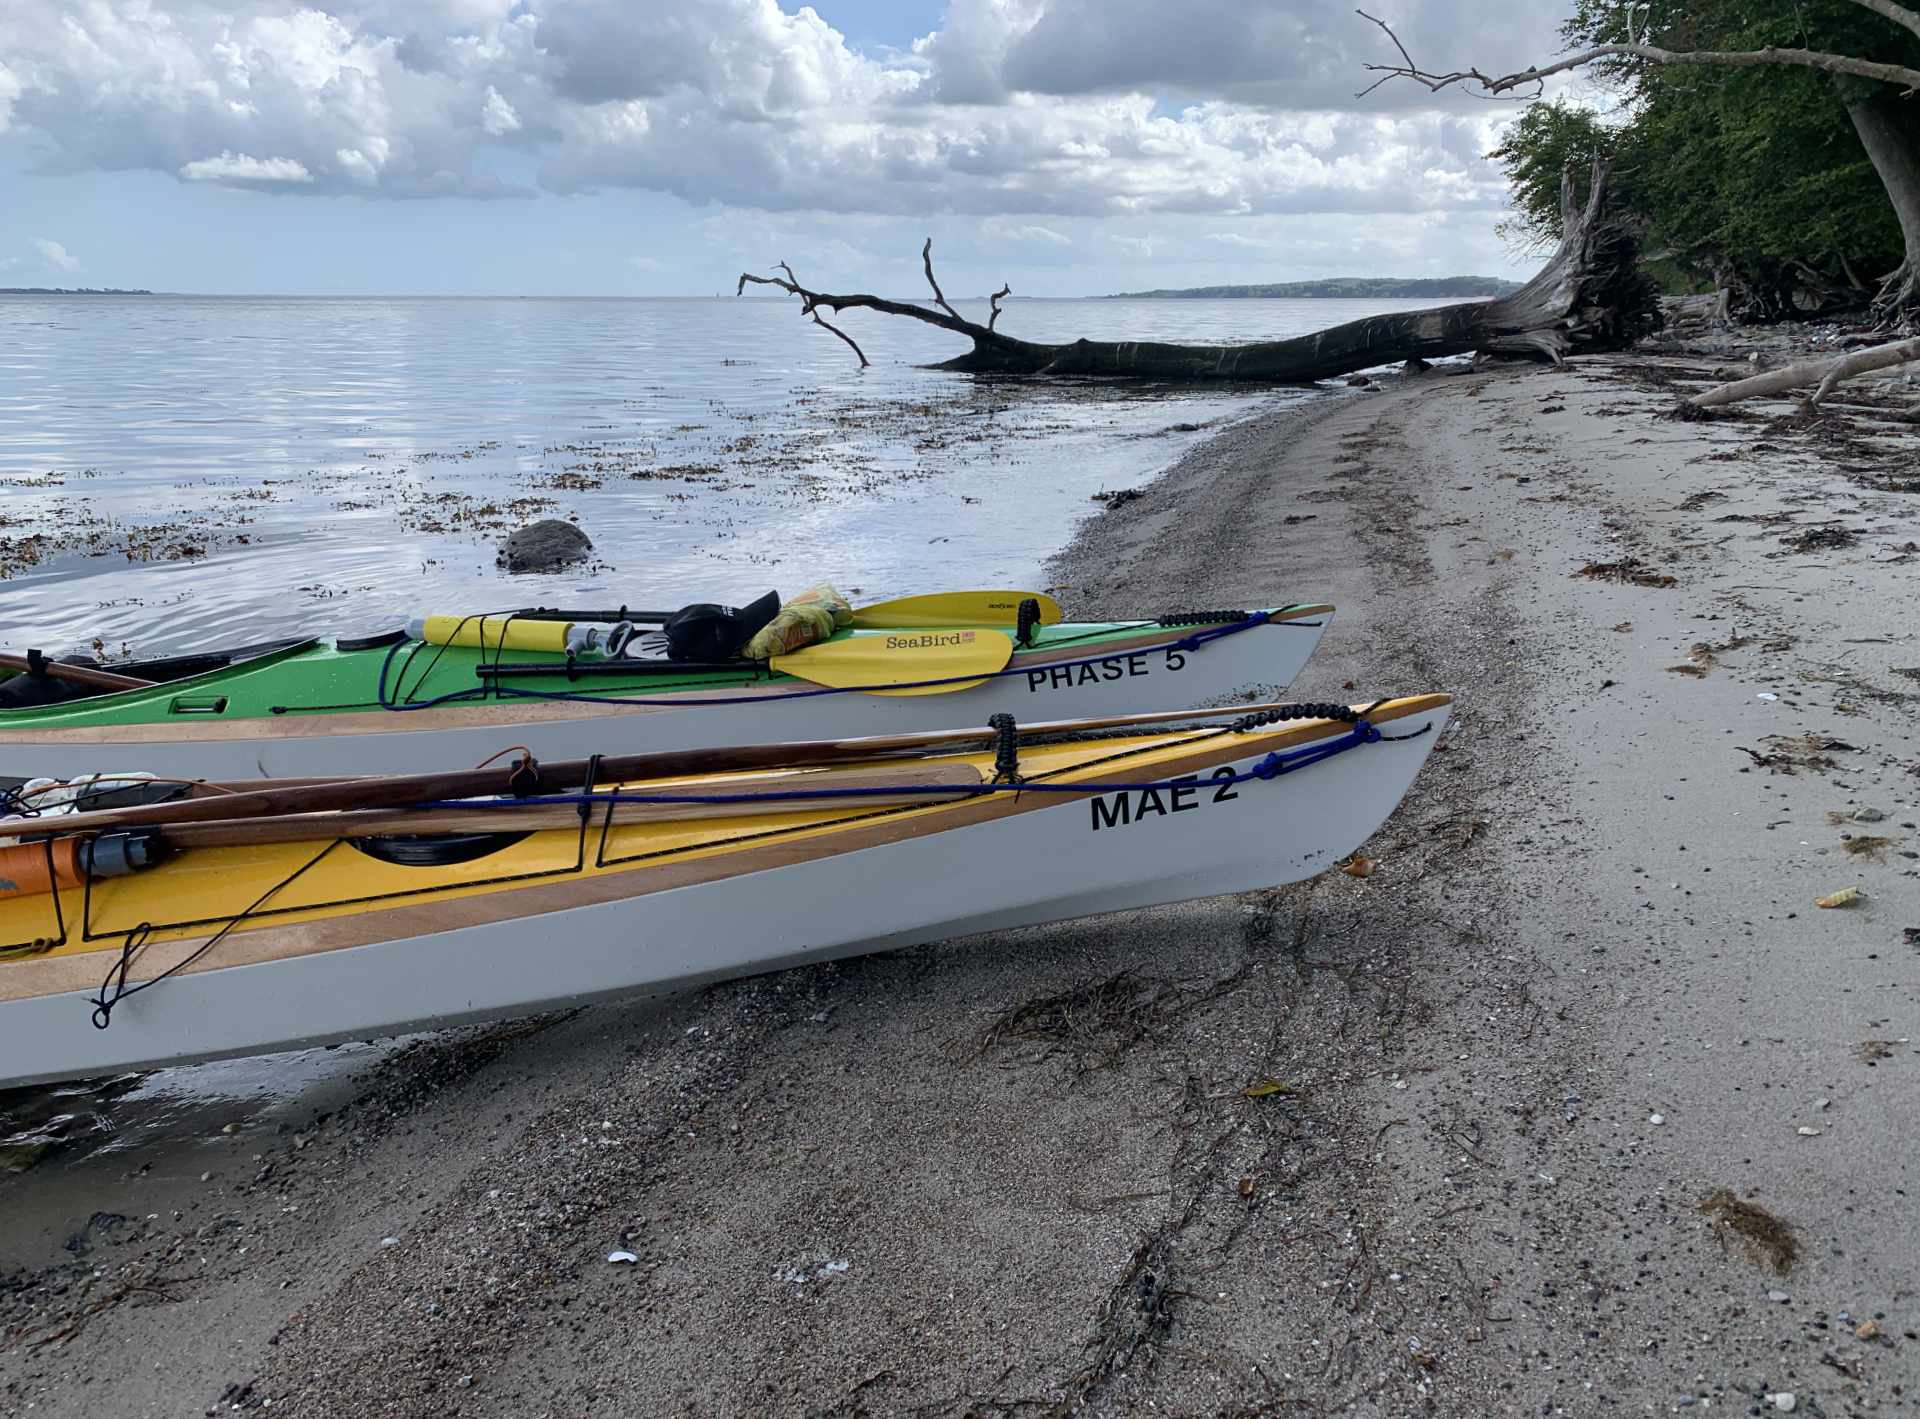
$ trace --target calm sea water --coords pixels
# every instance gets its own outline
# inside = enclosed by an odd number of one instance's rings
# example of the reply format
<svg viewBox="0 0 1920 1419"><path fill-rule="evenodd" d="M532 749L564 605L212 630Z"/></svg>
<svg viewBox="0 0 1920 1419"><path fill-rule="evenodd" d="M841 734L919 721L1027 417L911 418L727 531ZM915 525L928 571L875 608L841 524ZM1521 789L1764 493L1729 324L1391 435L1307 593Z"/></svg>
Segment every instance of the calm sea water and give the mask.
<svg viewBox="0 0 1920 1419"><path fill-rule="evenodd" d="M109 653L173 651L277 634L380 631L422 612L580 601L662 606L794 591L821 577L869 599L945 586L1037 584L1043 562L1096 507L1090 495L1143 482L1205 435L1172 426L1218 424L1307 392L985 381L915 368L964 351L964 343L911 321L849 313L844 323L875 365L861 373L846 347L779 300L0 298L0 649L67 649L98 640ZM1012 301L1001 325L1020 336L1234 341L1296 334L1416 301ZM573 517L595 542L594 562L556 576L508 578L493 562L503 532L539 516Z"/></svg>

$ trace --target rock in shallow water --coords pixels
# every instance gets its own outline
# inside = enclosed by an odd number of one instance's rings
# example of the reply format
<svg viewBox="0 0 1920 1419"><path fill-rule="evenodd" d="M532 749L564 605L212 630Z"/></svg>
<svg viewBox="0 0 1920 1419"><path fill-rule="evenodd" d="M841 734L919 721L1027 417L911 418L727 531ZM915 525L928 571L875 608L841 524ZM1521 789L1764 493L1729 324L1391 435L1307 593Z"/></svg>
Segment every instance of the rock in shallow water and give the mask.
<svg viewBox="0 0 1920 1419"><path fill-rule="evenodd" d="M571 523L556 519L544 519L515 531L502 542L497 559L497 564L514 573L555 571L586 559L593 547L585 533Z"/></svg>

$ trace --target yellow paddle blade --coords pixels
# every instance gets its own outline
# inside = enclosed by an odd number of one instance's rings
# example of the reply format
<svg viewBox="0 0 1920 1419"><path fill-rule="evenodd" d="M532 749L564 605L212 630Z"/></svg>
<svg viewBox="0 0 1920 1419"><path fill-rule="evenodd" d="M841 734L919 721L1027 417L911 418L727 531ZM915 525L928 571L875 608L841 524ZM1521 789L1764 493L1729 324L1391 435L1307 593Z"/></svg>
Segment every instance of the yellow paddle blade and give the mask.
<svg viewBox="0 0 1920 1419"><path fill-rule="evenodd" d="M873 689L874 693L900 695L934 694L968 688L1004 668L1012 655L1012 638L996 630L956 629L857 634L771 658L770 668L820 685L842 688L891 687Z"/></svg>
<svg viewBox="0 0 1920 1419"><path fill-rule="evenodd" d="M1016 625L1020 602L1033 598L1040 606L1040 625L1052 625L1062 619L1062 610L1054 599L1042 593L1014 590L937 593L907 597L855 608L853 624L856 628L880 629L934 627Z"/></svg>

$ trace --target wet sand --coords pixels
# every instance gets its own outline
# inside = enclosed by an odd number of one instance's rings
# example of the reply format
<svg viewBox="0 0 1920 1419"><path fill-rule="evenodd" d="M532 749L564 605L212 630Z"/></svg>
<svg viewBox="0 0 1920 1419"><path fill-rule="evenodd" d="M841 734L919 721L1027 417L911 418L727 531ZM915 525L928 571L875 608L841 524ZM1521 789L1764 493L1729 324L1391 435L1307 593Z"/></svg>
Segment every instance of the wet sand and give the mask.
<svg viewBox="0 0 1920 1419"><path fill-rule="evenodd" d="M1920 1224L1915 1221L1920 894L1919 514L1905 428L1858 414L1780 423L1784 404L1705 424L1656 421L1694 365L1640 359L1548 370L1436 376L1234 426L1089 528L1054 568L1070 608L1087 613L1327 598L1342 609L1294 699L1451 689L1459 715L1398 816L1367 849L1374 875L920 948L522 1027L428 1040L371 1065L346 1095L148 1148L45 1164L0 1184L0 1414L172 1415L263 1407L303 1415L1664 1413L1709 1402L1718 1411L1899 1412L1920 1382ZM1828 911L1814 899L1853 885L1862 896Z"/></svg>

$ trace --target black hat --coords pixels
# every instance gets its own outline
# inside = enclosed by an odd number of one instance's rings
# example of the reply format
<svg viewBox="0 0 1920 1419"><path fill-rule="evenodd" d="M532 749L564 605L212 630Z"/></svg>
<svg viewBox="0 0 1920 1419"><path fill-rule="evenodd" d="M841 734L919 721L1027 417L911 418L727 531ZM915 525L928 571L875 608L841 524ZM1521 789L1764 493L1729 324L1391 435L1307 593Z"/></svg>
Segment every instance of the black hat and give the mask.
<svg viewBox="0 0 1920 1419"><path fill-rule="evenodd" d="M711 603L698 603L682 608L664 623L669 659L684 661L722 661L736 658L749 641L778 614L781 604L778 592L771 592L742 608L733 608Z"/></svg>

